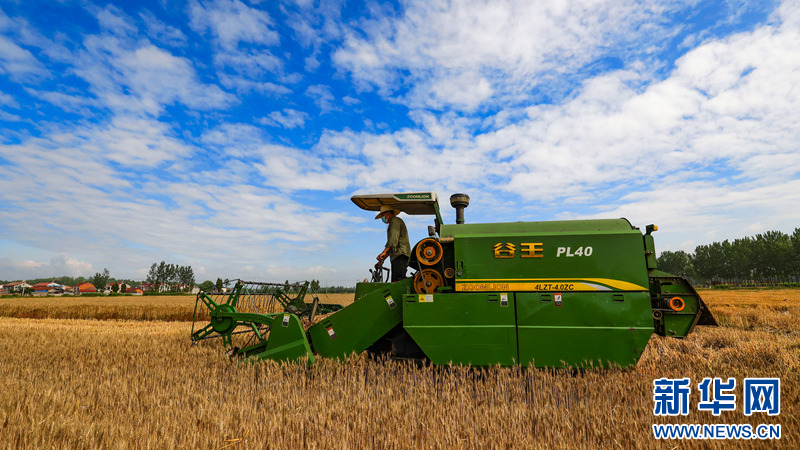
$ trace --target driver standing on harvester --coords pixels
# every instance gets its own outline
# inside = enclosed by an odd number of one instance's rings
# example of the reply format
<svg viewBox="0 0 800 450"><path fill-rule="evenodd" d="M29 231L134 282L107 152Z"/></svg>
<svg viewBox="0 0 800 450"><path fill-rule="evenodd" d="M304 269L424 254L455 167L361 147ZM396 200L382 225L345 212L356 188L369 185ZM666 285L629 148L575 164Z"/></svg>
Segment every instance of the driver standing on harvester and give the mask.
<svg viewBox="0 0 800 450"><path fill-rule="evenodd" d="M390 206L384 205L376 216L376 219L382 219L383 222L388 224L387 233L387 240L384 251L376 258L382 263L387 257L390 257L391 267L391 281L394 282L405 279L411 251L409 238L406 226L403 220L396 216L401 212L394 209Z"/></svg>

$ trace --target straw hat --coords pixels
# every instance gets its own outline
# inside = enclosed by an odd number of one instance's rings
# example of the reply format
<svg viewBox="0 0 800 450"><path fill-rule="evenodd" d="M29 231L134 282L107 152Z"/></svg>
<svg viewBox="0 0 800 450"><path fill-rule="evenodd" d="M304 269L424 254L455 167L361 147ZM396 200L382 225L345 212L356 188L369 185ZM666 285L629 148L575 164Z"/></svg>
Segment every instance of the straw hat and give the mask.
<svg viewBox="0 0 800 450"><path fill-rule="evenodd" d="M375 219L378 219L385 215L387 212L392 211L395 216L399 214L400 212L401 211L395 209L392 207L388 205L382 205L380 211L376 216Z"/></svg>

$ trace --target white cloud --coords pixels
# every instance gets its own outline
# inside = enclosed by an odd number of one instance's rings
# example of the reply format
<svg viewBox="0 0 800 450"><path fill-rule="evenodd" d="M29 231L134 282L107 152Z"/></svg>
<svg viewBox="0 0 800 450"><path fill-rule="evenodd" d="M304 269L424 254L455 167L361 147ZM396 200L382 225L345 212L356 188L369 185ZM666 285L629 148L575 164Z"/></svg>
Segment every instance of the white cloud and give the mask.
<svg viewBox="0 0 800 450"><path fill-rule="evenodd" d="M236 99L215 85L202 83L188 58L176 56L165 50L148 43L141 43L124 40L109 36L88 36L85 41L86 53L82 54L76 65L75 73L92 85L90 89L108 108L117 111L141 111L156 115L161 113L165 105L181 103L198 110L214 109L235 103Z"/></svg>
<svg viewBox="0 0 800 450"><path fill-rule="evenodd" d="M263 78L266 73L278 73L282 67L282 61L266 50L257 50L248 49L232 52L221 52L216 54L214 58L215 64L222 67L228 67L232 70L251 79L258 79Z"/></svg>
<svg viewBox="0 0 800 450"><path fill-rule="evenodd" d="M462 136L463 130L449 129L446 133L431 122L430 127L441 135L437 136L428 130L403 129L392 133L376 135L367 132L355 133L347 131L338 133L327 132L313 149L315 154L332 173L345 178L347 186L357 189L361 192L381 190L427 190L431 187L437 187L446 192L468 184L474 189L496 189L493 178L505 170L502 165L492 160L488 152L476 148L470 138Z"/></svg>
<svg viewBox="0 0 800 450"><path fill-rule="evenodd" d="M279 44L279 35L273 28L274 22L267 13L256 8L252 8L237 0L216 0L208 2L192 2L190 7L191 25L197 32L210 32L221 47L227 50L235 49L242 42L269 45Z"/></svg>
<svg viewBox="0 0 800 450"><path fill-rule="evenodd" d="M14 108L19 108L19 104L15 99L14 97L8 94L1 92L0 93L0 105L4 106L8 106Z"/></svg>
<svg viewBox="0 0 800 450"><path fill-rule="evenodd" d="M335 109L335 98L329 86L325 85L313 85L308 87L305 93L307 96L313 99L315 103L323 113L329 112Z"/></svg>
<svg viewBox="0 0 800 450"><path fill-rule="evenodd" d="M23 118L17 115L5 112L5 111L0 110L0 120L8 121L10 122L14 122L23 121Z"/></svg>
<svg viewBox="0 0 800 450"><path fill-rule="evenodd" d="M288 94L292 92L289 88L275 83L269 82L254 81L240 76L234 76L221 72L218 74L221 84L226 88L235 90L240 93L256 92L271 96L280 96Z"/></svg>
<svg viewBox="0 0 800 450"><path fill-rule="evenodd" d="M187 39L183 32L176 28L168 25L159 20L151 11L145 11L139 14L144 23L149 37L155 41L168 46L178 47L186 45Z"/></svg>
<svg viewBox="0 0 800 450"><path fill-rule="evenodd" d="M126 166L139 169L155 167L165 162L180 160L191 155L193 151L191 147L172 136L172 131L166 124L146 119L127 117L115 117L108 126L90 129L82 148L86 149L116 163Z"/></svg>
<svg viewBox="0 0 800 450"><path fill-rule="evenodd" d="M270 113L268 117L262 118L258 120L260 124L271 126L281 126L288 129L298 128L302 128L309 116L304 112L288 108L283 110L283 112L279 111L274 111Z"/></svg>
<svg viewBox="0 0 800 450"><path fill-rule="evenodd" d="M64 35L57 35L56 40L45 37L23 17L17 16L10 18L0 9L0 32L7 33L8 37L13 40L15 45L19 45L31 50L35 48L38 53L38 60L33 68L34 74L24 77L25 82L40 82L58 74L52 74L44 69L44 65L54 62L67 63L71 61L71 51L64 46Z"/></svg>
<svg viewBox="0 0 800 450"><path fill-rule="evenodd" d="M251 157L257 151L259 147L265 143L265 139L260 129L250 124L234 123L226 123L206 132L202 135L201 140L207 147L218 148L222 154L235 158L246 158Z"/></svg>
<svg viewBox="0 0 800 450"><path fill-rule="evenodd" d="M91 106L98 106L98 102L94 99L81 95L72 95L54 91L43 91L30 88L26 88L25 91L30 95L46 101L66 111L75 112L81 112L85 111L85 108Z"/></svg>
<svg viewBox="0 0 800 450"><path fill-rule="evenodd" d="M124 82L148 100L158 101L162 103L168 103L172 101L178 101L196 109L213 108L231 103L231 97L215 86L198 82L196 75L189 60L175 56L164 50L152 45L148 45L119 55L119 59L111 61L120 71L120 75L124 76Z"/></svg>
<svg viewBox="0 0 800 450"><path fill-rule="evenodd" d="M139 30L130 22L130 18L125 15L120 9L112 5L108 5L103 9L96 12L96 17L102 29L116 35L133 35Z"/></svg>
<svg viewBox="0 0 800 450"><path fill-rule="evenodd" d="M242 160L247 166L242 173L258 179L260 184L286 192L302 190L323 191L333 191L346 188L351 183L352 173L359 167L344 160L326 158L317 151L309 151L271 143L269 137L261 130L249 124L225 124L204 134L201 139L205 145L218 150L223 156Z"/></svg>
<svg viewBox="0 0 800 450"><path fill-rule="evenodd" d="M355 98L348 96L346 96L342 98L342 100L345 104L350 106L359 104L362 102L361 101Z"/></svg>
<svg viewBox="0 0 800 450"><path fill-rule="evenodd" d="M442 108L443 106L454 105L460 109L471 111L475 109L493 95L493 89L490 82L485 77L479 77L474 74L463 74L436 81L431 88L431 97L428 101L429 106L435 108Z"/></svg>
<svg viewBox="0 0 800 450"><path fill-rule="evenodd" d="M344 189L351 183L349 175L350 169L349 165L338 160L326 161L313 154L284 146L266 145L259 149L264 162L255 165L263 176L266 183L279 189L288 191L305 190L311 190L334 191Z"/></svg>
<svg viewBox="0 0 800 450"><path fill-rule="evenodd" d="M270 94L288 94L290 90L280 84L288 81L279 79L283 72L283 60L271 52L267 47L280 45L280 36L274 29L274 22L267 12L247 5L237 0L217 0L209 2L192 2L189 11L191 19L190 26L200 34L210 34L215 45L213 59L221 82L227 87L245 93L253 91ZM276 77L269 81L270 76Z"/></svg>
<svg viewBox="0 0 800 450"><path fill-rule="evenodd" d="M794 44L800 36L791 31L764 28L706 44L691 51L678 61L676 69L666 80L652 84L643 92L630 88L628 80L639 75L618 71L588 81L575 99L562 105L539 105L528 109L528 119L485 136L484 145L497 149L501 157L510 157L516 169L507 189L526 198L556 199L591 192L606 184L623 182L638 189L658 186L660 177L684 179L707 178L727 180L742 178L760 184L774 184L796 177L800 170L791 166L791 154L799 152L800 130L796 127L800 102L800 49ZM769 170L777 167L785 153L783 170ZM710 169L724 173L707 173Z"/></svg>
<svg viewBox="0 0 800 450"><path fill-rule="evenodd" d="M75 74L89 84L88 91L77 92L74 88L63 92L60 85L55 91L50 85L41 85L35 89L28 89L28 93L69 111L85 113L84 107L106 107L115 112L160 115L167 105L182 104L198 110L207 110L231 105L238 100L214 84L203 82L189 59L176 55L139 37L138 28L134 20L115 6L107 6L103 10L90 5L86 7L97 19L102 32L95 34L83 34L83 47L59 34L52 40L43 36L23 19L15 20L13 32L23 41L38 49L49 59L48 63L64 64L59 82L73 87L77 85L68 78ZM0 35L0 58L10 58L12 63L0 65L0 72L10 70L27 75L44 75L44 68L29 52ZM146 11L140 16L150 34L173 45L185 38L179 30L162 24L150 13ZM94 100L85 94L94 94Z"/></svg>
<svg viewBox="0 0 800 450"><path fill-rule="evenodd" d="M49 262L40 262L33 260L15 260L11 258L5 257L0 258L0 272L3 276L11 279L20 280L24 278L31 279L50 277L65 276L77 277L80 276L90 276L93 272L92 264L72 258L65 254L59 254L52 257Z"/></svg>
<svg viewBox="0 0 800 450"><path fill-rule="evenodd" d="M439 108L442 104L471 110L488 99L491 92L497 92L496 103L508 105L529 97L538 86L549 86L564 73L576 74L584 66L607 54L626 59L631 48L647 47L646 43L664 35L660 16L675 5L654 2L577 0L553 2L507 1L487 3L482 1L452 2L419 0L406 3L400 18L365 20L358 30L348 31L342 48L334 53L332 61L348 71L362 87L375 86L385 95L390 95L400 87L413 86L405 100L409 105ZM464 94L451 97L447 86L469 87L469 80L478 99L467 101ZM642 45L627 46L635 41Z"/></svg>
<svg viewBox="0 0 800 450"><path fill-rule="evenodd" d="M318 162L309 158L307 168L294 165L301 155L294 155L286 164L301 174L296 180L287 172L270 173L281 162L283 149L256 148L265 164L257 164L262 176L254 168L240 178L235 162L221 164L215 169L192 174L191 149L169 137L170 133L158 122L139 119L118 119L105 126L92 126L73 132L50 132L46 138L29 139L18 146L0 146L0 156L9 162L0 180L6 210L14 213L0 216L0 225L7 240L23 240L38 248L56 253L93 255L91 265L112 268L116 276L143 276L146 268L155 260L167 259L179 263L193 261L211 271L230 271L228 276L242 276L241 267L252 266L257 273L270 261L286 260L283 256L314 253L337 244L350 219L346 215L304 205L270 186L290 182L310 185L336 182L330 174L320 172L312 166ZM42 276L51 276L57 265L41 265ZM175 169L160 171L164 164L175 164ZM208 137L208 143L225 138L221 135ZM29 171L29 167L47 167L43 170ZM77 265L75 271L86 270L86 266ZM9 265L20 265L18 261L5 261Z"/></svg>
<svg viewBox="0 0 800 450"><path fill-rule="evenodd" d="M46 69L30 51L21 47L5 36L0 35L0 74L8 75L13 81L30 81L47 75Z"/></svg>
<svg viewBox="0 0 800 450"><path fill-rule="evenodd" d="M303 8L309 8L313 6L314 2L313 0L293 0L297 5Z"/></svg>
<svg viewBox="0 0 800 450"><path fill-rule="evenodd" d="M322 47L338 40L343 36L346 20L342 18L343 1L339 0L321 1L313 8L308 8L309 5L299 4L300 8L296 10L289 8L284 9L287 25L291 27L294 32L294 37L302 46L313 48L312 58L316 58Z"/></svg>

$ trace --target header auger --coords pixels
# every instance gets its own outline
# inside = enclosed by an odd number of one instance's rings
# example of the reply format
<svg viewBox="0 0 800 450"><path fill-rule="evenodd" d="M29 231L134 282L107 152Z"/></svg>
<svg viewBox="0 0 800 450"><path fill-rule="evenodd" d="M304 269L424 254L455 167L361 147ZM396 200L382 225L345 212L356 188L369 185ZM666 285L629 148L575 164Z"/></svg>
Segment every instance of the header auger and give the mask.
<svg viewBox="0 0 800 450"><path fill-rule="evenodd" d="M321 304L315 295L311 303L303 302L309 284L293 286L286 292L286 285L238 281L230 294L198 294L195 322L207 320L210 324L192 333L192 341L220 336L232 355L282 361L303 359L313 362L315 355L337 359L366 351L398 358L430 361L435 364L508 365L534 365L538 367L635 365L652 335L683 338L697 325L717 325L713 315L687 280L658 270L652 233L658 228L649 224L644 234L625 219L465 224L464 213L470 198L462 193L451 196L451 204L456 210L456 224L443 224L436 194L429 192L353 196L352 201L364 210L377 211L387 205L407 215L432 215L435 223L427 228L429 236L413 246L409 266L414 275L394 283L383 282L385 269L379 262L371 271L372 281L357 284L353 303L344 307Z"/></svg>

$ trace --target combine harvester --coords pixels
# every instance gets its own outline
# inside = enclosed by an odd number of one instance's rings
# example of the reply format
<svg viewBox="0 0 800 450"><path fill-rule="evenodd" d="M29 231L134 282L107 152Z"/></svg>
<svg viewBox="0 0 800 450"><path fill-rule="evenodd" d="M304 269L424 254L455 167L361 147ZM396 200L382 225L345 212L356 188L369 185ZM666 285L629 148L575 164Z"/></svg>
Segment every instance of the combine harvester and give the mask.
<svg viewBox="0 0 800 450"><path fill-rule="evenodd" d="M306 358L312 364L316 356L339 359L366 351L396 358L478 366L519 364L538 367L635 366L652 334L683 338L697 325L718 325L708 308L686 279L657 270L653 235L657 227L649 224L644 235L625 219L464 224L464 210L469 204L469 196L457 193L449 198L456 211L456 224L444 225L435 192L356 195L351 200L363 210L378 211L385 204L409 215L433 215L434 225L427 228L429 236L413 246L409 267L417 270L414 276L395 283L384 283L381 262L374 267L371 282L357 283L354 302L346 307L321 304L316 296L306 304L307 283L294 288L283 285L238 281L229 294L199 293L195 310L195 324L211 322L196 332L193 324L192 341L220 336L232 356L288 361Z"/></svg>

